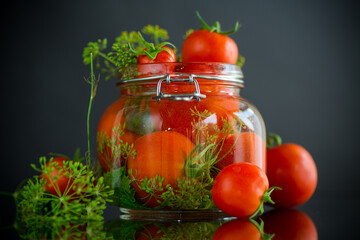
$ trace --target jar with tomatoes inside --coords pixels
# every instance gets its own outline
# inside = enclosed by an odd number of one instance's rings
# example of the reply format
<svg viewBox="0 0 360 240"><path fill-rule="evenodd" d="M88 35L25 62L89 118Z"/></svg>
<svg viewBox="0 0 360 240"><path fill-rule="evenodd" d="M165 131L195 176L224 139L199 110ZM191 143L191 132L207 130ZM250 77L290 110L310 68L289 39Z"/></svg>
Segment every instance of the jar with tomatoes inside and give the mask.
<svg viewBox="0 0 360 240"><path fill-rule="evenodd" d="M121 211L134 216L174 218L189 218L217 216L222 214L213 203L211 195L212 186L215 178L221 170L232 163L245 162L253 163L265 171L266 163L265 125L259 111L245 99L240 96L240 91L243 87L243 76L240 66L223 63L191 63L172 62L168 63L151 63L131 65L123 71L117 83L121 96L105 110L98 126L97 139L97 150L98 162L105 179L114 190L114 204L120 207Z"/></svg>

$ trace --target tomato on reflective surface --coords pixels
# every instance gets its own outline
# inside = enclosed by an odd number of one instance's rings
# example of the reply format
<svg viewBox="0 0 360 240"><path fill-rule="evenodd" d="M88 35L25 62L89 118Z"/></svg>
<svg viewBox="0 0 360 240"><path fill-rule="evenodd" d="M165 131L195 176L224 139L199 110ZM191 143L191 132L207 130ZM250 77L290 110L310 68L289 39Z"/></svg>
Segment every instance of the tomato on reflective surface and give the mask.
<svg viewBox="0 0 360 240"><path fill-rule="evenodd" d="M157 176L164 178L162 185L165 186L168 184L175 188L177 187L177 180L184 178L184 170L185 160L194 148L194 144L185 136L179 133L168 131L160 131L145 135L136 140L134 144L134 148L137 155L128 157L127 166L135 180L132 184L139 199L144 202L150 207L155 207L159 205L158 200L159 200L158 196L162 193L158 192L149 193L139 188L143 179L155 178Z"/></svg>
<svg viewBox="0 0 360 240"><path fill-rule="evenodd" d="M236 240L240 239L249 240L262 240L261 234L259 230L254 224L247 220L241 219L235 219L225 223L217 229L213 236L212 240Z"/></svg>
<svg viewBox="0 0 360 240"><path fill-rule="evenodd" d="M251 216L259 207L263 196L265 192L269 187L269 183L264 171L257 166L249 163L234 163L224 168L217 176L214 181L214 184L212 190L212 197L215 204L219 209L228 214L235 217L243 218Z"/></svg>
<svg viewBox="0 0 360 240"><path fill-rule="evenodd" d="M272 198L277 206L286 207L291 207L300 205L308 201L316 189L317 181L317 169L314 160L308 151L300 145L289 143L287 144L283 144L267 150L267 175L269 179L270 186L277 186L283 189L280 191L276 191L272 194Z"/></svg>
<svg viewBox="0 0 360 240"><path fill-rule="evenodd" d="M271 211L267 212L261 216L264 222L264 226L265 232L275 234L273 240L289 240L287 239L296 240L317 240L318 238L317 230L315 225L309 216L303 212L299 210L293 209L276 209Z"/></svg>

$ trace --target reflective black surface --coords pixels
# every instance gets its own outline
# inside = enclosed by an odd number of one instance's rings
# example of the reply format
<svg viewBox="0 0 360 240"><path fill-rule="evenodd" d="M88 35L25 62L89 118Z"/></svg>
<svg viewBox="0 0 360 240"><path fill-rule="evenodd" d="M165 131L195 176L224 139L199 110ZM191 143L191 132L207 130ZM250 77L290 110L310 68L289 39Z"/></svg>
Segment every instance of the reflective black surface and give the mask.
<svg viewBox="0 0 360 240"><path fill-rule="evenodd" d="M277 209L267 206L264 214L260 217L264 222L264 229L266 234L275 234L274 239L300 239L304 240L319 239L355 239L358 235L357 226L357 222L360 212L357 207L357 201L355 198L343 196L336 196L321 197L315 194L311 200L302 206L290 209ZM231 236L231 237L245 235L244 239L259 239L260 233L253 223L246 220L226 219L210 219L207 221L157 221L125 220L120 215L118 207L108 206L104 213L104 231L115 239L174 239L174 236L181 236L181 239L222 239ZM20 239L14 228L1 229L0 235L2 239ZM7 216L2 228L6 224L11 224L15 216L15 210L12 215ZM7 203L12 207L11 200ZM260 218L256 220L260 223Z"/></svg>

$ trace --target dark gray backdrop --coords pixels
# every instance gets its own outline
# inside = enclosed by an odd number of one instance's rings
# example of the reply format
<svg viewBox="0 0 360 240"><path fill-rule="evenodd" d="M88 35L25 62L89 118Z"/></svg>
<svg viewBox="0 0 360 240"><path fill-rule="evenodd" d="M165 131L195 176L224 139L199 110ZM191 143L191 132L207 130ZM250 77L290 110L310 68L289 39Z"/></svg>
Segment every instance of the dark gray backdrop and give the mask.
<svg viewBox="0 0 360 240"><path fill-rule="evenodd" d="M285 142L294 142L303 145L313 156L318 167L319 180L314 199L321 201L333 200L345 198L352 201L360 195L358 191L360 159L358 155L359 133L359 42L359 4L354 1L328 0L306 1L267 0L241 1L237 0L177 1L93 1L56 2L49 1L15 1L2 8L1 69L1 133L2 143L1 147L0 190L13 191L21 180L36 173L30 168L30 163L36 163L39 157L54 152L72 155L78 146L84 153L87 147L86 136L86 116L90 90L83 78L89 76L90 69L82 63L82 49L88 42L107 37L110 42L123 30L139 30L147 24L156 24L168 30L172 41L180 50L185 30L200 27L195 15L196 9L210 24L219 19L224 30L232 28L237 19L243 26L232 36L238 44L240 53L246 57L246 63L243 69L245 76L245 88L241 95L255 104L263 115L268 131L279 133ZM96 125L105 108L119 96L112 81L101 81L93 107L91 126L92 142L95 142ZM13 218L14 208L11 200L1 197L7 218ZM321 230L327 227L318 223Z"/></svg>

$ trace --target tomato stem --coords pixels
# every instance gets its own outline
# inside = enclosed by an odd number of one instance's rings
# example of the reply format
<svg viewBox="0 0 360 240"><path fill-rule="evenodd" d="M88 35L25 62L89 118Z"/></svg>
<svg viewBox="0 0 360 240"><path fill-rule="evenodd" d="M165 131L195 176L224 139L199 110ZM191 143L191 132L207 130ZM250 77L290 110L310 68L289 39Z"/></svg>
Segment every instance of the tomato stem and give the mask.
<svg viewBox="0 0 360 240"><path fill-rule="evenodd" d="M282 140L280 136L276 134L272 133L268 133L268 136L266 142L268 150L269 149L273 148L274 143L276 148L277 145L278 146L280 146L282 144Z"/></svg>
<svg viewBox="0 0 360 240"><path fill-rule="evenodd" d="M139 37L141 42L142 42L145 47L145 49L141 51L137 51L133 49L130 43L128 44L129 46L130 51L131 51L137 56L142 55L146 55L149 59L154 60L160 52L165 51L167 51L172 58L174 60L175 60L173 55L172 54L169 49L165 48L162 48L166 45L169 45L175 49L176 48L172 43L168 42L163 42L157 45L154 45L154 43L147 42L143 37L141 33L139 31L138 33Z"/></svg>
<svg viewBox="0 0 360 240"><path fill-rule="evenodd" d="M255 216L259 214L262 215L264 211L264 203L270 202L269 203L273 204L275 203L271 198L270 196L272 192L276 189L281 190L281 188L274 186L265 191L262 197L260 204L258 208L248 219L250 220L254 218Z"/></svg>
<svg viewBox="0 0 360 240"><path fill-rule="evenodd" d="M211 28L204 20L203 20L198 11L196 11L196 14L199 20L203 25L203 27L201 29L209 30L207 31L218 33L224 35L229 35L236 32L239 28L240 26L239 22L236 22L234 28L232 30L223 32L221 30L221 26L219 21L215 21L215 22Z"/></svg>

